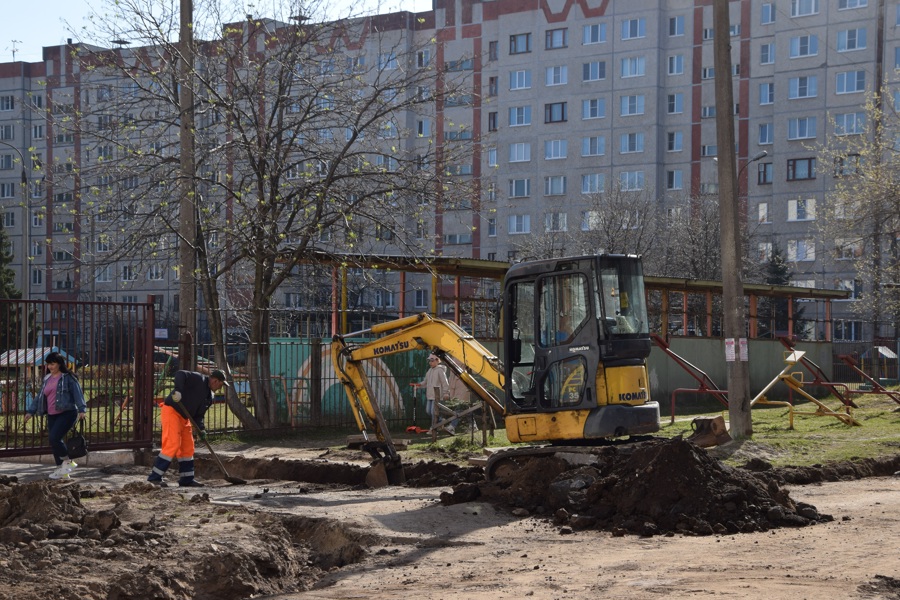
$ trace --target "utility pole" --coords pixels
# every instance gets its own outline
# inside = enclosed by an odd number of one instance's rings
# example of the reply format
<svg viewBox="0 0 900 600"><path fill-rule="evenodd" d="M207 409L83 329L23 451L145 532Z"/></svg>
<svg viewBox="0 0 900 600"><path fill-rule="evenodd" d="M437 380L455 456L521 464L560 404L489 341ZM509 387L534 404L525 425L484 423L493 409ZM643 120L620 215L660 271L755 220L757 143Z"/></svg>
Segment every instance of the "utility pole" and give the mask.
<svg viewBox="0 0 900 600"><path fill-rule="evenodd" d="M746 315L742 277L742 215L740 215L737 188L733 98L729 0L713 0L715 92L720 212L720 238L723 293L725 350L729 411L730 433L734 439L746 439L752 437L752 427L746 330Z"/></svg>
<svg viewBox="0 0 900 600"><path fill-rule="evenodd" d="M179 67L179 103L180 125L180 180L179 229L180 287L179 320L180 368L193 370L195 366L194 353L188 342L195 334L197 318L196 256L197 218L195 184L193 67L194 59L193 15L193 0L180 0Z"/></svg>

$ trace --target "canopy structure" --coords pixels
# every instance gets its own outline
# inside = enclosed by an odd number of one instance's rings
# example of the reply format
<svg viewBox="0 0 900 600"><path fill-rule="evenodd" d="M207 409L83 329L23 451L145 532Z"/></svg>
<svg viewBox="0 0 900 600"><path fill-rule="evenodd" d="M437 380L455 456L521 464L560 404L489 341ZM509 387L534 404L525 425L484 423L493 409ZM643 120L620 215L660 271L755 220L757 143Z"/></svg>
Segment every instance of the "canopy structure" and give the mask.
<svg viewBox="0 0 900 600"><path fill-rule="evenodd" d="M75 358L55 346L51 347L46 347L23 349L17 349L9 350L0 354L0 368L10 368L21 367L42 366L47 356L53 352L58 352L65 358L68 363L75 364Z"/></svg>

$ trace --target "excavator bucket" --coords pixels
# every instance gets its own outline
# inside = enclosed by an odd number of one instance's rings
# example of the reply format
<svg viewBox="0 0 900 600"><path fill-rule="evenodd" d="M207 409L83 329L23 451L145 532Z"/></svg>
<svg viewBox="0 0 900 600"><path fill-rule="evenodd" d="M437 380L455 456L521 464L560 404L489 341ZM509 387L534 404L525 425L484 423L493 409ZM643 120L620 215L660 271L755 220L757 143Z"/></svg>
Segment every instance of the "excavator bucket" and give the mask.
<svg viewBox="0 0 900 600"><path fill-rule="evenodd" d="M724 419L721 415L716 417L700 417L696 418L691 422L692 434L687 440L702 448L711 447L724 444L732 440L730 435L727 430Z"/></svg>
<svg viewBox="0 0 900 600"><path fill-rule="evenodd" d="M406 482L405 473L402 464L398 461L393 461L386 458L373 461L367 474L365 480L366 485L371 488L376 488L385 487L389 485L401 485Z"/></svg>

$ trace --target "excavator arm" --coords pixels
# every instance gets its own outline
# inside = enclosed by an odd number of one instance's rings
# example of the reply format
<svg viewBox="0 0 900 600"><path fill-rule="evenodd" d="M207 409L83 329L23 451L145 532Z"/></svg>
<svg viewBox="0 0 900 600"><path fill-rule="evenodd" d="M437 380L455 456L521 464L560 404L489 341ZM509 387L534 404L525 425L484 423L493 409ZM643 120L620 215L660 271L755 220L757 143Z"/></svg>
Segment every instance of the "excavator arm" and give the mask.
<svg viewBox="0 0 900 600"><path fill-rule="evenodd" d="M475 377L480 378L501 391L504 386L502 364L498 358L474 338L453 322L421 314L372 326L370 329L333 337L331 355L335 371L344 387L358 426L365 439L364 448L375 458L367 482L372 486L402 483L405 479L400 460L362 364L367 360L415 350L428 350L441 357L444 363L484 402L502 416L505 410L499 400ZM364 342L352 342L347 339L375 335L374 339ZM370 439L370 432L374 433L374 439ZM452 356L456 361L445 360Z"/></svg>

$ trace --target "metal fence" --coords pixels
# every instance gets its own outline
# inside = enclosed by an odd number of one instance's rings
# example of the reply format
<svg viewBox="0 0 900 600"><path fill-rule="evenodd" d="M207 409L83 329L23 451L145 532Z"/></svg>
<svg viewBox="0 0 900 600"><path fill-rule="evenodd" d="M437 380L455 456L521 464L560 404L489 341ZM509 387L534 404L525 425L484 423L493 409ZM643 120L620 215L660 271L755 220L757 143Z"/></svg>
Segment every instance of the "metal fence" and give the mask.
<svg viewBox="0 0 900 600"><path fill-rule="evenodd" d="M153 304L0 300L0 342L5 350L0 357L0 406L3 429L0 433L0 456L50 453L44 419L37 418L24 425L26 411L40 401L40 391L46 372L43 359L52 351L60 352L79 381L87 404L86 436L92 448L100 450L127 447L147 447L152 437L152 417L148 383L153 371L150 351L152 338Z"/></svg>

